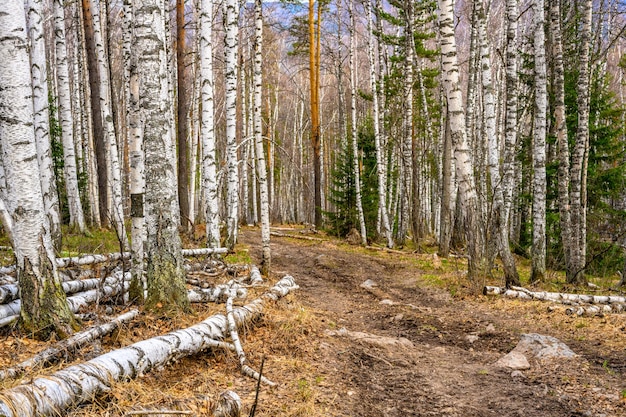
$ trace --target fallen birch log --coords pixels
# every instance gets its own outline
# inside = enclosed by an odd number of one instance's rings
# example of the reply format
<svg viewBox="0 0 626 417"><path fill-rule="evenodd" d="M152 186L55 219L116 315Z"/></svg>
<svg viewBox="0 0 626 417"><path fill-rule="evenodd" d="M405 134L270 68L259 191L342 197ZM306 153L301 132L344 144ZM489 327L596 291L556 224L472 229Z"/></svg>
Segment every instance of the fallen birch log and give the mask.
<svg viewBox="0 0 626 417"><path fill-rule="evenodd" d="M122 273L121 271L106 280L101 288L81 292L67 298L67 301L71 311L75 313L79 311L81 307L91 304L102 298L118 295L128 289L131 275L130 272L125 273L123 283L121 281ZM0 320L6 319L20 314L21 300L17 299L9 303L0 305ZM0 328L4 322L0 321Z"/></svg>
<svg viewBox="0 0 626 417"><path fill-rule="evenodd" d="M250 266L250 270L249 281L250 285L255 286L263 284L263 279L259 270L257 266L256 265L252 265Z"/></svg>
<svg viewBox="0 0 626 417"><path fill-rule="evenodd" d="M191 249L182 249L182 256L196 256L216 254L228 254L228 248L193 248Z"/></svg>
<svg viewBox="0 0 626 417"><path fill-rule="evenodd" d="M19 292L18 286L15 284L5 284L0 286L0 304L5 304L14 300L18 298Z"/></svg>
<svg viewBox="0 0 626 417"><path fill-rule="evenodd" d="M255 380L260 381L270 386L276 386L276 383L273 382L252 369L247 363L246 357L239 338L236 324L233 312L233 300L236 296L236 290L232 289L226 303L228 330L240 363L241 370L243 374L252 378Z"/></svg>
<svg viewBox="0 0 626 417"><path fill-rule="evenodd" d="M88 279L65 281L60 284L66 294L74 294L99 288L103 284L103 280L99 278L92 278ZM0 285L0 304L5 304L18 298L18 286L15 284ZM109 277L104 280L104 285L114 285L119 283L119 279L114 277Z"/></svg>
<svg viewBox="0 0 626 417"><path fill-rule="evenodd" d="M82 332L74 334L70 338L60 341L53 346L46 349L34 356L14 366L0 371L0 381L9 378L14 378L22 374L27 370L31 369L38 366L44 366L61 358L68 352L73 351L103 336L112 332L122 324L132 320L138 315L138 310L132 310L119 316L108 322L101 325L94 326Z"/></svg>
<svg viewBox="0 0 626 417"><path fill-rule="evenodd" d="M597 295L575 294L548 292L535 292L519 287L512 287L509 289L500 287L486 286L483 289L483 295L503 295L510 298L535 299L567 304L576 303L601 304L626 303L626 297L622 296L607 296Z"/></svg>
<svg viewBox="0 0 626 417"><path fill-rule="evenodd" d="M613 303L615 304L600 305L578 306L569 307L564 310L567 315L588 316L592 316L615 313L620 313L626 311L626 304Z"/></svg>
<svg viewBox="0 0 626 417"><path fill-rule="evenodd" d="M74 257L67 257L57 258L56 261L57 267L62 268L90 265L99 263L116 261L121 260L129 260L131 256L131 252L113 252L115 253L101 254L90 254ZM212 254L223 254L228 253L228 248L193 248L191 249L183 249L182 252L183 256L196 256ZM15 265L10 265L8 266L0 267L0 275L12 274L16 269Z"/></svg>
<svg viewBox="0 0 626 417"><path fill-rule="evenodd" d="M0 416L9 417L33 417L62 415L69 408L94 399L98 395L111 389L113 383L117 381L125 381L144 374L154 369L158 369L179 358L193 354L211 347L223 347L225 342L220 342L227 334L227 318L219 313L196 325L137 343L102 355L87 362L71 366L46 377L35 378L31 383L18 386L0 393ZM261 314L267 300L276 300L297 288L293 278L287 275L277 283L267 292L250 303L232 311L238 326L249 323Z"/></svg>
<svg viewBox="0 0 626 417"><path fill-rule="evenodd" d="M235 292L235 298L240 299L245 299L247 296L247 289L231 281L226 284L219 284L212 288L193 290L188 290L188 295L189 301L193 303L212 302L226 302L230 294L232 288Z"/></svg>

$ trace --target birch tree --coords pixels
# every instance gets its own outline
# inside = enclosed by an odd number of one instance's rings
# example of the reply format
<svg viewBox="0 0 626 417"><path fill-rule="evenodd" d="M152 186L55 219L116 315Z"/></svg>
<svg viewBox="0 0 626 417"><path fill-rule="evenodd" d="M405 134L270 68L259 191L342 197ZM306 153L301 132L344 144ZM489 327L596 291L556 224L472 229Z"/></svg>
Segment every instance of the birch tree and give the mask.
<svg viewBox="0 0 626 417"><path fill-rule="evenodd" d="M139 80L137 70L137 57L133 56L131 48L133 32L133 7L130 0L125 0L123 4L124 58L125 71L128 78L127 90L127 118L128 126L129 178L131 228L131 284L129 292L130 298L134 300L143 300L147 285L144 274L144 246L146 239L144 216L145 185L143 144L142 117L139 105Z"/></svg>
<svg viewBox="0 0 626 417"><path fill-rule="evenodd" d="M533 238L532 253L532 281L543 281L545 275L546 261L546 144L546 123L547 99L544 18L544 0L535 0L533 4L534 12L534 53L535 75L535 101L533 131Z"/></svg>
<svg viewBox="0 0 626 417"><path fill-rule="evenodd" d="M465 115L460 87L459 74L454 27L453 5L451 0L438 0L441 53L442 57L443 81L447 99L451 141L453 146L459 197L463 213L469 258L468 275L471 280L476 278L483 256L481 250L479 224L477 217L477 195L471 157L471 151L468 145L465 124Z"/></svg>
<svg viewBox="0 0 626 417"><path fill-rule="evenodd" d="M57 271L48 221L45 216L45 209L40 181L34 125L33 94L23 0L7 0L3 6L3 11L0 15L0 108L0 140L2 151L2 162L6 177L7 209L13 221L13 243L22 302L20 314L22 324L25 330L44 340L52 333L64 337L72 333L77 326L73 316L68 308Z"/></svg>
<svg viewBox="0 0 626 417"><path fill-rule="evenodd" d="M54 23L58 104L58 111L61 130L64 166L64 175L70 218L70 226L74 226L82 233L86 231L85 221L80 198L78 185L77 166L75 150L73 114L71 104L71 96L65 30L64 6L61 0L54 0L53 4L54 14Z"/></svg>
<svg viewBox="0 0 626 417"><path fill-rule="evenodd" d="M588 157L589 137L589 60L591 39L592 11L592 0L585 0L581 11L582 17L580 34L579 69L577 87L578 122L574 147L572 153L572 159L570 176L571 186L571 222L572 230L570 255L571 257L572 269L568 276L568 283L581 283L585 281L584 274L586 250L586 161Z"/></svg>
<svg viewBox="0 0 626 417"><path fill-rule="evenodd" d="M505 134L503 177L504 220L508 225L510 210L512 203L512 198L514 178L514 166L515 150L517 146L518 117L517 113L518 97L517 85L518 81L517 66L517 25L518 13L517 0L506 0L506 16L507 22L506 37L507 41L506 46L506 101Z"/></svg>
<svg viewBox="0 0 626 417"><path fill-rule="evenodd" d="M480 59L482 72L481 76L482 82L484 106L484 126L487 139L488 157L488 170L490 179L493 202L492 207L492 224L498 249L504 267L506 287L520 284L514 258L510 250L507 223L505 217L504 199L499 166L500 155L497 134L496 121L495 88L492 81L492 68L489 47L487 40L487 17L481 0L474 3L477 10L479 40L480 44Z"/></svg>
<svg viewBox="0 0 626 417"><path fill-rule="evenodd" d="M33 94L34 125L41 186L44 202L45 211L50 225L50 231L52 242L56 249L60 249L61 239L61 222L58 197L54 175L51 152L49 130L48 82L47 81L48 71L45 53L43 1L39 0L28 0L26 7L27 28L30 44L30 60Z"/></svg>
<svg viewBox="0 0 626 417"><path fill-rule="evenodd" d="M200 60L201 92L202 107L201 120L202 162L202 183L204 189L207 247L219 247L221 243L219 224L220 222L218 204L218 189L216 169L214 114L214 92L212 26L213 18L213 0L201 0L200 27Z"/></svg>
<svg viewBox="0 0 626 417"><path fill-rule="evenodd" d="M372 98L374 134L374 141L376 156L376 164L378 184L379 210L381 217L382 232L386 239L388 248L392 248L394 243L387 207L387 200L385 158L383 147L381 141L381 116L379 96L381 95L377 86L376 65L376 61L374 53L374 45L375 31L373 23L372 1L367 1L368 35L368 53L370 76L370 86L372 93ZM380 83L384 82L381 77ZM383 48L380 44L378 48ZM378 86L382 90L382 85Z"/></svg>
<svg viewBox="0 0 626 417"><path fill-rule="evenodd" d="M558 161L558 198L562 244L564 252L567 280L571 283L572 266L571 262L572 240L570 213L570 195L569 191L570 181L569 173L570 167L570 157L568 135L566 119L564 77L563 50L561 28L561 0L555 0L550 3L550 28L554 74L553 78L554 100L554 119L557 143Z"/></svg>
<svg viewBox="0 0 626 417"><path fill-rule="evenodd" d="M189 310L189 303L185 288L185 278L180 237L178 233L179 213L177 194L174 141L169 124L169 117L162 117L172 111L172 102L169 93L169 80L167 76L167 46L165 32L165 21L161 12L164 4L159 0L138 0L134 3L135 39L139 88L139 105L143 122L143 137L146 186L145 194L146 256L147 308L169 311Z"/></svg>
<svg viewBox="0 0 626 417"><path fill-rule="evenodd" d="M349 0L348 7L350 18L350 40L349 55L350 77L351 113L351 144L353 152L353 165L357 211L360 228L361 242L363 245L367 245L367 235L364 215L362 202L361 181L359 158L359 153L357 141L357 122L356 99L357 80L356 79L356 62L355 58L356 48L356 25L355 21L353 0Z"/></svg>
<svg viewBox="0 0 626 417"><path fill-rule="evenodd" d="M263 54L263 13L261 0L255 0L255 33L254 56L254 80L253 117L254 133L256 148L256 167L258 174L260 201L261 227L262 252L261 271L265 275L269 274L271 263L270 234L269 200L265 156L262 133L262 110Z"/></svg>
<svg viewBox="0 0 626 417"><path fill-rule="evenodd" d="M226 136L227 148L226 152L227 168L227 228L226 247L233 248L237 241L239 213L239 198L238 194L239 182L237 155L237 82L239 61L238 57L239 17L239 8L237 0L225 0L224 5L225 27L226 31L224 41L226 90L225 104L226 118Z"/></svg>

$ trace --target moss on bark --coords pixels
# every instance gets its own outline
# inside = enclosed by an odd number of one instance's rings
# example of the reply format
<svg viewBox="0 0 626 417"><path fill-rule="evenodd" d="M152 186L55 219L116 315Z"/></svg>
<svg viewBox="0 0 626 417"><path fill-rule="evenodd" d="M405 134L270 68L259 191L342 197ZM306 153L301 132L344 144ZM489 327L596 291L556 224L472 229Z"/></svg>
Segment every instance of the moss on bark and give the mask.
<svg viewBox="0 0 626 417"><path fill-rule="evenodd" d="M164 251L163 252L153 253L149 256L147 263L147 275L148 293L145 306L148 310L160 312L166 314L176 312L190 312L191 308L189 302L185 285L186 274L182 265L182 261L177 261L176 257Z"/></svg>
<svg viewBox="0 0 626 417"><path fill-rule="evenodd" d="M65 294L51 262L46 255L42 245L40 253L40 266L39 271L35 271L30 260L25 257L23 268L18 267L18 277L22 300L20 316L20 326L26 332L41 340L48 340L52 334L62 339L67 337L80 327L68 306Z"/></svg>

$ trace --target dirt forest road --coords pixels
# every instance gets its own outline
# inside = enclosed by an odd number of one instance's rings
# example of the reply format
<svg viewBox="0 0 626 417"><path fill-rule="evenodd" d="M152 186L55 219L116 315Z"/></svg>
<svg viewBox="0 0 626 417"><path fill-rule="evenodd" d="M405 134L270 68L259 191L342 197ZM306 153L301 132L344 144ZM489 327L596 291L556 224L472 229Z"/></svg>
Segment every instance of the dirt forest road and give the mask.
<svg viewBox="0 0 626 417"><path fill-rule="evenodd" d="M602 337L602 323L598 331L591 331L594 324L582 325L557 313L545 320L545 308L508 300L451 296L449 292L429 287L426 278L433 279L433 273L426 270L414 254L400 255L374 251L369 252L333 242L305 241L279 237L272 237L272 268L275 273L288 273L294 276L301 288L295 296L302 305L320 317L325 328L309 338L313 353L310 360L325 378L325 383L315 387L317 397L315 415L404 417L411 416L544 416L626 416L626 376L625 327ZM515 347L522 333L539 333L555 336L570 346L579 356L573 359L544 362L531 361L532 368L520 372L494 366L497 360ZM242 232L242 243L249 245L251 258L258 260L260 255L259 231L247 229ZM367 289L360 285L369 278L377 285Z"/></svg>

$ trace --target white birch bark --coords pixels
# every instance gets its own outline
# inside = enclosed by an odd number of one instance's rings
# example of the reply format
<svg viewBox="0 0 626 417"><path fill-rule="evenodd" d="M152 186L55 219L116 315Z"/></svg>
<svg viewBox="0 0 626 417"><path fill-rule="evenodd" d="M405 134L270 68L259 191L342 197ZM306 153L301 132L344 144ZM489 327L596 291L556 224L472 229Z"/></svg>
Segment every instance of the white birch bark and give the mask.
<svg viewBox="0 0 626 417"><path fill-rule="evenodd" d="M517 25L518 13L517 0L506 0L506 7L507 31L506 62L506 102L505 135L503 175L504 218L508 225L510 217L510 210L512 203L512 197L514 181L514 171L515 165L514 161L517 142L517 82L518 78L517 69Z"/></svg>
<svg viewBox="0 0 626 417"><path fill-rule="evenodd" d="M349 56L350 76L351 115L351 144L353 155L353 172L355 184L356 202L358 219L360 228L361 242L364 246L367 245L367 234L362 202L361 181L359 158L359 152L357 138L357 126L356 93L357 86L356 61L355 56L357 47L356 36L356 20L354 14L353 0L349 0L348 7L350 18L350 26L349 30L350 36Z"/></svg>
<svg viewBox="0 0 626 417"><path fill-rule="evenodd" d="M61 240L61 222L59 204L53 167L51 153L49 131L48 74L45 50L43 0L28 0L26 6L27 28L30 44L30 62L33 92L34 120L35 136L39 166L39 172L45 210L50 226L50 232L53 244L59 247Z"/></svg>
<svg viewBox="0 0 626 417"><path fill-rule="evenodd" d="M408 234L411 214L413 167L412 161L413 157L413 94L414 72L413 11L412 2L406 2L404 7L405 19L405 32L404 34L406 41L404 48L405 59L404 66L404 78L403 83L404 93L404 108L402 126L403 126L402 139L400 146L401 160L403 171L399 185L399 193L400 197L399 204L398 223L396 239L400 245L404 245L405 240Z"/></svg>
<svg viewBox="0 0 626 417"><path fill-rule="evenodd" d="M253 116L254 133L256 148L256 168L258 176L260 202L262 251L261 270L264 275L269 275L271 264L269 200L265 155L262 133L262 97L263 67L262 68L263 27L262 0L255 0L255 34L254 57L254 91Z"/></svg>
<svg viewBox="0 0 626 417"><path fill-rule="evenodd" d="M513 298L534 299L555 302L563 304L581 303L590 304L602 304L606 305L617 304L622 304L626 303L626 297L622 296L606 296L598 295L578 294L538 291L531 291L525 288L513 286L510 289L498 287L486 286L483 290L484 295L503 295L507 297Z"/></svg>
<svg viewBox="0 0 626 417"><path fill-rule="evenodd" d="M0 402L0 413L8 417L28 417L51 416L78 404L89 401L99 394L109 390L114 382L131 379L163 366L179 358L214 347L224 347L224 343L219 341L227 337L227 318L219 313L196 325L137 343L105 354L84 363L71 366L59 371L48 377L40 377L28 384L19 386L3 392ZM267 301L274 300L286 295L297 287L292 277L286 276L270 289L267 293L241 308L237 308L232 312L237 324L240 328L250 323L261 314Z"/></svg>
<svg viewBox="0 0 626 417"><path fill-rule="evenodd" d="M200 59L202 110L201 121L202 159L202 182L204 191L207 246L211 248L220 246L221 239L220 234L220 221L218 201L218 189L216 159L216 142L214 124L214 92L212 27L213 13L213 0L201 0L202 9L200 16Z"/></svg>
<svg viewBox="0 0 626 417"><path fill-rule="evenodd" d="M86 230L85 221L79 194L73 126L74 122L71 104L71 98L65 29L65 23L64 6L60 0L53 0L54 14L54 23L58 104L58 113L62 134L62 141L64 161L64 173L70 219L70 226L77 227L82 234Z"/></svg>
<svg viewBox="0 0 626 417"><path fill-rule="evenodd" d="M487 38L487 23L488 19L483 6L482 0L475 3L477 13L480 49L481 74L484 105L484 130L487 138L488 166L493 201L491 217L498 249L504 268L506 285L519 285L519 278L509 243L507 222L505 216L503 189L501 182L499 159L500 161L499 143L497 135L496 120L495 89L492 80L492 69L490 53Z"/></svg>
<svg viewBox="0 0 626 417"><path fill-rule="evenodd" d="M534 12L534 52L535 74L535 107L533 137L533 204L532 208L533 216L532 274L531 281L543 281L546 267L546 128L547 96L545 50L544 11L544 0L535 0L533 4Z"/></svg>
<svg viewBox="0 0 626 417"><path fill-rule="evenodd" d="M26 371L37 367L44 366L65 356L68 351L74 351L83 346L112 332L122 324L133 320L138 314L139 310L131 310L103 324L94 326L84 331L75 334L70 338L61 341L30 358L16 365L6 369L0 370L0 380L11 378L15 378Z"/></svg>
<svg viewBox="0 0 626 417"><path fill-rule="evenodd" d="M145 174L145 210L146 242L145 253L146 257L147 309L188 310L189 304L185 289L185 278L180 237L178 231L180 213L178 206L174 141L168 115L172 112L172 105L169 82L167 74L167 52L165 20L162 13L155 13L164 7L159 0L144 0L133 3L134 8L133 13L135 28L137 71L139 83L139 107L142 113Z"/></svg>
<svg viewBox="0 0 626 417"><path fill-rule="evenodd" d="M568 135L566 121L563 52L561 29L561 0L555 0L550 3L550 29L552 49L552 54L554 62L554 115L559 167L558 168L558 198L562 244L564 252L566 271L568 282L572 273L571 256L572 247L570 211L570 196L569 191L570 179L569 175L570 165L570 159Z"/></svg>
<svg viewBox="0 0 626 417"><path fill-rule="evenodd" d="M226 151L227 169L227 216L226 227L227 231L226 246L232 249L237 241L239 213L239 198L238 194L239 182L237 155L237 107L238 99L237 95L238 59L238 46L239 28L238 24L239 8L237 0L226 0L224 4L225 28L226 32L224 40L226 93L225 105L226 113L226 139L227 147Z"/></svg>
<svg viewBox="0 0 626 417"><path fill-rule="evenodd" d="M88 179L88 191L91 213L91 224L98 227L101 227L100 206L100 194L98 182L98 172L96 166L95 144L94 131L94 118L91 106L86 110L81 112L84 119L84 123L86 131L83 148L85 149L85 162ZM81 60L78 67L81 68L81 84L82 82L81 94L86 107L92 101L90 82L85 24L79 24L78 32L80 37ZM83 7L78 6L78 21L84 22L84 14Z"/></svg>
<svg viewBox="0 0 626 417"><path fill-rule="evenodd" d="M2 163L6 177L7 210L13 221L13 248L17 263L17 276L24 302L21 312L22 323L26 329L43 338L52 332L63 336L72 333L75 325L74 318L67 308L54 261L54 254L48 222L46 218L39 172L34 125L33 94L23 0L5 1L0 18L0 113L0 135Z"/></svg>
<svg viewBox="0 0 626 417"><path fill-rule="evenodd" d="M470 279L476 278L482 258L480 239L482 234L478 229L479 225L477 217L477 196L471 156L471 151L468 146L465 125L465 117L459 80L459 74L454 29L452 0L438 0L440 14L439 18L441 50L443 73L443 78L447 99L451 139L454 150L454 157L456 164L456 176L458 184L458 189L465 222L465 232L467 240L469 260L468 273Z"/></svg>
<svg viewBox="0 0 626 417"><path fill-rule="evenodd" d="M567 275L570 283L579 283L584 282L584 271L586 255L586 191L586 162L588 155L587 151L589 144L589 61L591 37L592 13L593 5L591 0L584 0L581 12L582 18L580 34L579 69L577 86L578 122L575 143L572 154L572 160L570 176L571 186L570 202L571 206L571 223L572 229L571 244L571 253L572 271Z"/></svg>
<svg viewBox="0 0 626 417"><path fill-rule="evenodd" d="M119 240L123 244L125 248L129 247L124 220L122 199L121 176L121 170L119 162L118 149L113 118L111 108L111 103L110 99L111 93L109 73L109 67L100 25L100 15L98 7L92 7L94 30L94 35L95 49L98 62L98 70L100 77L100 82L99 91L103 126L105 134L106 145L108 150L107 157L110 164L108 177L110 182L109 186L111 191L111 206L110 219L115 228L116 233Z"/></svg>
<svg viewBox="0 0 626 417"><path fill-rule="evenodd" d="M130 294L131 299L142 299L147 288L144 272L144 247L146 239L146 233L144 219L144 197L145 183L142 120L139 104L139 83L136 58L131 53L132 26L133 8L130 0L125 0L123 6L123 21L124 25L123 32L125 73L128 78L128 83L124 86L129 90L125 93L128 99L127 108L129 166L130 172L129 178L130 182L129 186L131 205L130 213L131 217L131 266L132 282Z"/></svg>

